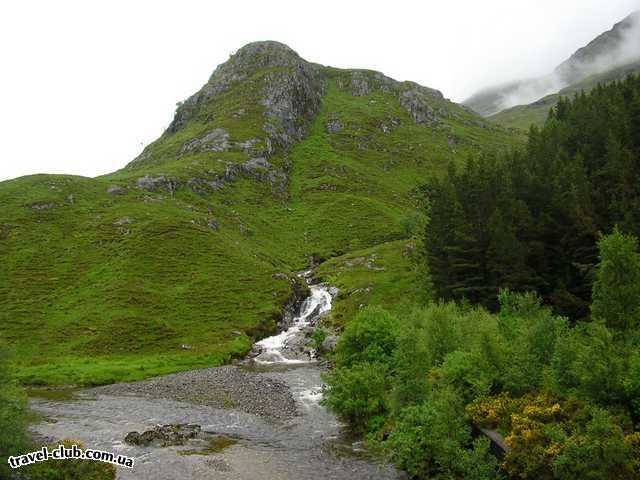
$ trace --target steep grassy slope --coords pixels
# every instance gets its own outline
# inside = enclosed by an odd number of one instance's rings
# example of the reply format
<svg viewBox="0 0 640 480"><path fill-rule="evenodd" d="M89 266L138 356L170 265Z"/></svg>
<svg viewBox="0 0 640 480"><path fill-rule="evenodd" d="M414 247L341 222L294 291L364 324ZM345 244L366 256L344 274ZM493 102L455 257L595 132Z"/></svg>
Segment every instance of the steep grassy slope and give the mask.
<svg viewBox="0 0 640 480"><path fill-rule="evenodd" d="M406 235L405 220L416 213L412 190L428 175L438 174L450 160L461 161L469 151L507 147L515 141L504 130L488 125L477 116L443 98L439 92L410 83L398 83L376 72L331 69L308 63L282 44L266 42L248 45L217 69L204 87L180 107L170 128L127 167L113 174L94 179L67 176L37 175L0 183L0 333L18 353L17 375L26 383L89 384L141 378L155 374L221 363L246 352L253 340L274 330L284 306L302 293L293 274L313 262L372 248L385 252Z"/></svg>

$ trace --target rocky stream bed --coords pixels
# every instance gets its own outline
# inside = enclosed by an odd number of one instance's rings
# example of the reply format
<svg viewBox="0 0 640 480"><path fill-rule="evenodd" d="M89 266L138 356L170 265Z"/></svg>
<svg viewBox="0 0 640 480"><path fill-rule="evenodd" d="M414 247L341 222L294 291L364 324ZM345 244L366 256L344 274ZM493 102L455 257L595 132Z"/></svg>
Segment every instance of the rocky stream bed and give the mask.
<svg viewBox="0 0 640 480"><path fill-rule="evenodd" d="M134 469L118 468L118 480L174 480L227 479L231 480L380 479L404 478L403 474L370 458L359 442L349 438L340 422L319 403L322 395L321 373L326 367L314 357L312 350L303 347L308 331L331 307L333 290L325 285L310 285L311 295L303 301L287 329L276 335L258 342L246 360L237 365L183 372L132 383L121 383L76 392L71 400L31 399L32 406L45 420L33 426L34 434L49 440L70 438L82 441L87 448L101 449L136 458Z"/></svg>

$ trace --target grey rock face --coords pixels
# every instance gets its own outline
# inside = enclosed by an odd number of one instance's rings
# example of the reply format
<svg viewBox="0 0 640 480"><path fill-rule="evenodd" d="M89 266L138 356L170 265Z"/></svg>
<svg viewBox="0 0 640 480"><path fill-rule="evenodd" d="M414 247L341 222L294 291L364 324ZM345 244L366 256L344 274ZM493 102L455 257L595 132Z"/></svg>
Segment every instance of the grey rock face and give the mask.
<svg viewBox="0 0 640 480"><path fill-rule="evenodd" d="M232 164L228 165L224 175L224 182L230 182L235 181L239 176L243 176L253 178L259 181L269 183L273 191L282 194L286 192L287 177L284 172L276 168L262 156L257 158L253 158L241 164Z"/></svg>
<svg viewBox="0 0 640 480"><path fill-rule="evenodd" d="M151 175L147 175L137 179L137 186L142 189L154 192L160 190L165 190L173 195L177 186L176 181L163 175L155 177L149 176Z"/></svg>
<svg viewBox="0 0 640 480"><path fill-rule="evenodd" d="M347 77L343 77L338 80L338 86L351 92L352 96L364 96L369 95L375 91L396 95L401 104L410 114L416 123L430 125L437 123L439 119L438 114L433 106L434 100L444 100L442 93L437 90L426 87L410 82L398 82L378 72L355 70ZM396 123L391 122L380 125L381 130L385 133L389 133Z"/></svg>
<svg viewBox="0 0 640 480"><path fill-rule="evenodd" d="M349 91L354 96L365 96L371 94L374 90L379 90L386 93L390 93L398 82L378 72L359 70L353 70L349 72L349 76L338 79L338 86Z"/></svg>
<svg viewBox="0 0 640 480"><path fill-rule="evenodd" d="M222 189L227 183L231 183L235 181L240 177L251 178L258 181L268 183L274 192L283 195L286 193L286 187L288 179L285 172L275 167L265 157L258 157L250 159L243 163L232 163L228 164L223 175L210 180L197 178L190 179L187 183L194 193L205 194L211 191L216 191Z"/></svg>
<svg viewBox="0 0 640 480"><path fill-rule="evenodd" d="M212 180L205 179L199 178L192 178L187 181L187 185L192 191L201 195L205 195L211 191L216 191L221 190L224 186L225 182L221 179L216 178Z"/></svg>
<svg viewBox="0 0 640 480"><path fill-rule="evenodd" d="M303 139L307 133L309 125L318 111L323 91L323 85L320 79L319 70L314 66L302 61L295 69L271 74L265 80L264 98L261 103L265 106L266 123L264 128L272 144L285 150L295 143Z"/></svg>
<svg viewBox="0 0 640 480"><path fill-rule="evenodd" d="M251 43L238 50L228 61L218 66L208 81L201 90L181 104L176 113L175 117L168 130L170 132L175 132L182 128L190 118L196 114L200 105L230 88L235 83L245 80L257 71L264 68L289 67L298 72L303 76L308 75L313 70L318 70L316 67L300 58L297 53L285 45L278 42L268 41ZM239 116L245 112L238 112Z"/></svg>
<svg viewBox="0 0 640 480"><path fill-rule="evenodd" d="M354 72L351 80L351 84L352 94L355 96L365 96L371 94L371 88L368 81L366 76L358 74L360 72Z"/></svg>
<svg viewBox="0 0 640 480"><path fill-rule="evenodd" d="M180 154L196 151L202 151L221 152L229 150L232 146L229 142L229 134L224 128L217 128L203 135L202 137L190 140L183 145L180 151Z"/></svg>
<svg viewBox="0 0 640 480"><path fill-rule="evenodd" d="M127 192L121 187L116 185L112 185L107 188L107 193L113 195L123 195Z"/></svg>
<svg viewBox="0 0 640 480"><path fill-rule="evenodd" d="M399 99L401 104L410 114L416 123L423 124L421 123L433 124L439 121L439 119L435 111L429 103L429 100L434 98L434 94L428 89L415 86L417 87L401 92Z"/></svg>

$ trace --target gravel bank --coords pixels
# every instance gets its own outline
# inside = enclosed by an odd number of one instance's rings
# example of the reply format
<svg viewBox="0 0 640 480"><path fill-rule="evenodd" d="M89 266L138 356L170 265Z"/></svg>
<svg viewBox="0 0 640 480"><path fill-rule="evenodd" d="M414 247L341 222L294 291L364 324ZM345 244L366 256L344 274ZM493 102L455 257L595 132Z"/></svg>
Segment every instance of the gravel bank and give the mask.
<svg viewBox="0 0 640 480"><path fill-rule="evenodd" d="M201 405L206 405L218 408L233 408L252 414L280 419L292 418L297 412L296 403L288 386L283 382L265 375L248 372L234 366L195 370L167 375L138 382L113 384L91 389L95 394L120 395L140 395L152 398L169 399Z"/></svg>

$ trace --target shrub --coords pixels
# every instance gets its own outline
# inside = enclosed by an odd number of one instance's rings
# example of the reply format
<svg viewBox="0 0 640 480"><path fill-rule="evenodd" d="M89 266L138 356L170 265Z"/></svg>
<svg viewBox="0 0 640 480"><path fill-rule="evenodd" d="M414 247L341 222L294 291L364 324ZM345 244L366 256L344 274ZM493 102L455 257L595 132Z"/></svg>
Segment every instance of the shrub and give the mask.
<svg viewBox="0 0 640 480"><path fill-rule="evenodd" d="M616 228L613 233L602 238L598 243L601 260L597 273L597 278L593 286L593 294L592 313L593 317L604 320L609 327L623 331L640 324L640 255L637 251L637 237L623 234Z"/></svg>
<svg viewBox="0 0 640 480"><path fill-rule="evenodd" d="M553 471L557 480L572 480L576 479L593 480L624 480L632 478L633 470L632 447L625 439L621 428L613 422L612 418L605 410L595 409L592 413L592 417L585 429L569 437L559 453L553 462Z"/></svg>
<svg viewBox="0 0 640 480"><path fill-rule="evenodd" d="M312 339L315 351L319 351L321 348L323 343L327 336L327 332L323 328L317 327L314 331L312 335Z"/></svg>
<svg viewBox="0 0 640 480"><path fill-rule="evenodd" d="M448 388L433 390L427 402L406 408L400 414L395 431L388 437L393 460L413 478L465 478L484 479L495 478L496 462L488 452L488 445L483 440L473 445L473 450L466 450L471 445L471 431L465 420L463 406L457 394Z"/></svg>
<svg viewBox="0 0 640 480"><path fill-rule="evenodd" d="M378 363L365 363L356 364L351 367L343 367L337 368L325 376L325 380L328 386L328 391L324 398L323 403L333 410L343 420L349 423L352 429L358 432L366 432L369 428L369 423L371 419L386 412L387 408L386 394L387 384L387 369L385 365Z"/></svg>
<svg viewBox="0 0 640 480"><path fill-rule="evenodd" d="M350 367L356 364L365 362L374 363L390 364L397 339L397 319L384 309L377 307L367 307L358 314L347 326L336 347L336 364L340 367Z"/></svg>
<svg viewBox="0 0 640 480"><path fill-rule="evenodd" d="M455 351L448 354L445 358L442 366L432 372L431 375L437 382L451 387L466 403L480 396L484 396L489 394L494 380L491 375L491 371L485 368L482 357L476 352Z"/></svg>

